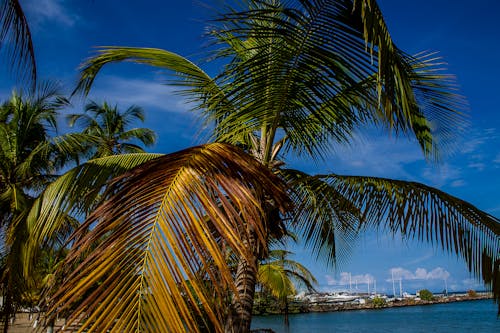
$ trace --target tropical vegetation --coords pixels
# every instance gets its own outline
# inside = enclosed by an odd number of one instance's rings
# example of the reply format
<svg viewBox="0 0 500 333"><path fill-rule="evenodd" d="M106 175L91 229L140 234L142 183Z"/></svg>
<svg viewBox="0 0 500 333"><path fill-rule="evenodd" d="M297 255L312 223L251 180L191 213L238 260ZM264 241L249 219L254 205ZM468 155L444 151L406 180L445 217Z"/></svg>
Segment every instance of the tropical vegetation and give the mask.
<svg viewBox="0 0 500 333"><path fill-rule="evenodd" d="M264 299L264 303L268 303L269 297L267 296L272 296L274 302L281 306L281 310L284 314L285 325L288 325L289 303L289 298L296 295L298 288L309 291L315 291L315 287L318 283L316 279L313 275L305 266L298 262L288 258L292 253L288 251L280 249L270 249L268 257L259 263L256 289L260 289L260 299Z"/></svg>
<svg viewBox="0 0 500 333"><path fill-rule="evenodd" d="M67 263L70 267L84 250L92 253L66 281L54 299L54 309L64 309L74 304L77 297L100 282L99 288L82 302L73 318L85 313L90 319L82 325L92 330L131 328L144 331L153 326L175 331L181 328L196 331L194 313L213 322L216 331L244 332L249 330L253 300L258 274L258 261L268 256L268 241L285 235L287 229L294 229L314 253L332 263L348 253L354 237L367 228L375 227L410 238L436 243L462 258L473 273L494 289L498 298L499 220L461 200L422 184L389 179L336 175L312 175L285 167L284 156L322 160L337 145L348 144L359 130L368 126L380 127L391 133L414 136L427 159L437 160L464 122L462 98L455 94L453 79L441 71L439 60L429 54L409 55L398 49L391 39L379 8L374 1L269 1L247 1L245 8L231 10L218 18L210 29L213 45L212 58L225 60L226 64L217 76L211 77L191 61L177 54L159 49L119 47L105 48L83 65L78 90L87 93L101 68L109 63L130 61L170 70L172 83L179 87L214 130L213 141L240 147L281 179L293 204L280 211L280 201L266 199L257 189L264 214L260 227L243 219L231 229L201 203L179 202L180 180L208 182L197 171L188 178L178 164L161 164L156 160L148 162L121 178L111 197L83 225L84 231L96 223L96 228L82 236ZM225 268L225 252L233 254L236 244L248 250L244 252L237 251L239 263L235 273ZM166 183L153 181L160 169L175 177ZM219 155L203 156L206 166L220 165ZM223 197L203 194L204 198L229 204ZM105 236L100 247L94 250L90 246ZM211 192L199 185L197 195ZM208 261L205 251L216 251ZM191 228L206 231L192 235ZM97 260L110 251L106 261ZM189 289L182 281L189 276ZM226 167L217 172L230 172ZM89 275L90 270L100 274Z"/></svg>
<svg viewBox="0 0 500 333"><path fill-rule="evenodd" d="M2 225L17 230L19 216L29 217L19 238L29 259L38 247L56 234L71 216L86 219L70 239L71 249L60 269L63 282L49 292L49 315L70 311L69 321L80 321L82 331L204 331L247 332L250 328L253 301L259 274L258 262L270 257L269 244L294 230L314 254L333 266L348 255L358 233L372 228L435 244L463 259L471 272L494 291L496 302L500 301L500 220L457 198L423 184L388 179L331 174L313 175L286 166L285 158L324 160L339 145L348 145L359 132L368 127L380 128L395 135L413 137L428 160L437 161L464 123L463 99L455 93L454 79L443 72L434 54L410 55L399 49L391 38L381 12L375 0L249 0L217 17L208 31L212 42L209 57L225 64L214 78L184 56L160 49L120 47L103 48L83 65L77 91L87 94L101 69L109 63L129 61L170 70L170 83L178 87L213 131L211 143L167 155L139 153L115 155L95 153L96 158L77 166L51 182L35 188L36 198L25 192L28 203L19 214L15 205L3 210ZM10 23L22 13L18 1L3 1L10 11L2 15L2 42L7 33L27 32ZM57 157L30 164L45 172L45 163L59 162ZM11 199L14 187L4 186L6 202L20 202ZM6 239L8 254L15 249L11 240Z"/></svg>
<svg viewBox="0 0 500 333"><path fill-rule="evenodd" d="M128 128L136 121L144 122L145 118L143 109L134 105L127 108L124 112L120 112L117 106L112 106L105 102L101 104L91 101L85 105L84 113L68 115L70 128L78 124L82 127L82 139L88 141L88 146L90 151L90 159L126 153L139 153L144 152L143 148L133 142L134 140L140 142L146 147L152 146L156 139L156 135L152 130L145 128Z"/></svg>
<svg viewBox="0 0 500 333"><path fill-rule="evenodd" d="M35 275L27 274L25 269L36 261L27 257L30 222L29 215L34 208L36 197L58 176L57 172L72 159L72 154L62 140L53 140L53 134L57 130L56 123L57 112L68 103L60 94L56 85L48 83L39 87L36 94L14 92L10 98L0 106L0 202L1 254L0 281L3 287L3 299L2 316L4 324L4 331L7 331L8 319L23 301L33 299L27 293L38 281L34 281ZM65 216L50 238L45 240L55 246L61 242L75 224L74 220Z"/></svg>
<svg viewBox="0 0 500 333"><path fill-rule="evenodd" d="M422 300L429 301L433 300L434 296L432 292L431 291L427 289L424 289L419 291L419 296Z"/></svg>

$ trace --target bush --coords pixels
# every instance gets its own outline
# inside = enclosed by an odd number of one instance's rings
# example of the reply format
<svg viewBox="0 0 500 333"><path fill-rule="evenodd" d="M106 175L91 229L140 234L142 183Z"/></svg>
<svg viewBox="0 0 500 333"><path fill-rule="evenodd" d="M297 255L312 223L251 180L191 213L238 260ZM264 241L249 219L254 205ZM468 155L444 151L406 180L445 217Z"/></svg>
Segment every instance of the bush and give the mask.
<svg viewBox="0 0 500 333"><path fill-rule="evenodd" d="M478 296L476 291L471 289L472 290L468 290L467 293L467 295L470 297L476 297Z"/></svg>
<svg viewBox="0 0 500 333"><path fill-rule="evenodd" d="M385 306L386 302L387 301L383 298L379 297L375 297L374 299L373 297L372 303L375 308L379 308Z"/></svg>
<svg viewBox="0 0 500 333"><path fill-rule="evenodd" d="M422 289L424 290L420 290L419 295L420 295L420 299L427 301L429 301L433 300L433 293L427 289Z"/></svg>

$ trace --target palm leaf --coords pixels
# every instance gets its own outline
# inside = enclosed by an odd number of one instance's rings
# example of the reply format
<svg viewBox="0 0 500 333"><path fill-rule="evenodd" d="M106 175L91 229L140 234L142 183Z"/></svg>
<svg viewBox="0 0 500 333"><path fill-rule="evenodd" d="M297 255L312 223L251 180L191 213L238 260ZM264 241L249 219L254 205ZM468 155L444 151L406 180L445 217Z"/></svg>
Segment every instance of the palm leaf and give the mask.
<svg viewBox="0 0 500 333"><path fill-rule="evenodd" d="M335 189L362 211L361 227L376 227L392 233L400 233L403 237L415 239L433 244L464 259L470 271L477 277L482 279L486 285L492 288L498 304L500 300L500 220L476 208L471 204L434 188L418 183L380 178L331 175L326 175L318 177Z"/></svg>
<svg viewBox="0 0 500 333"><path fill-rule="evenodd" d="M18 69L23 71L23 76L29 79L34 86L37 76L34 47L29 26L19 0L2 0L0 3L0 49L10 48L8 56L11 60L12 65L17 64Z"/></svg>
<svg viewBox="0 0 500 333"><path fill-rule="evenodd" d="M162 156L161 154L140 153L142 154L127 154L110 156L88 161L68 171L53 182L36 198L28 218L28 228L29 232L27 258L31 260L26 260L25 272L29 275L29 270L33 265L32 259L37 258L36 254L40 247L44 243L67 225L68 217L73 216L84 218L95 206L101 198L103 190L109 180L143 163Z"/></svg>
<svg viewBox="0 0 500 333"><path fill-rule="evenodd" d="M237 108L228 115L224 109L214 109L211 114L223 141L234 139L233 133L251 133L265 127L265 134L273 137L277 128L283 129L290 141L289 145L297 152L306 151L314 158L322 155L331 144L330 139L344 143L352 139L353 130L370 122L384 125L390 130L416 136L426 157L437 158L438 146L438 136L441 132L448 134L464 124L464 118L458 111L463 110L463 99L456 93L453 78L443 73L442 63L438 58L428 54L410 56L399 50L391 40L377 6L370 1L363 1L363 11L353 8L353 1L306 0L302 1L249 1L249 8L233 11L220 17L221 26L216 30L221 44L228 45L220 52L225 56L232 55L233 59L223 75L227 76L224 88L225 94ZM267 150L269 155L273 140L269 140ZM450 138L441 134L444 143L448 143ZM378 50L375 55L369 50ZM437 122L440 127L430 124Z"/></svg>
<svg viewBox="0 0 500 333"><path fill-rule="evenodd" d="M220 239L236 253L245 258L253 257L252 250L244 247L245 240L256 235L261 244L267 239L262 207L264 198L275 202L284 209L288 199L279 179L252 158L234 147L221 144L212 144L193 148L161 157L145 163L113 181L109 191L114 195L89 217L74 238L75 243L66 263L66 267L78 266L67 278L52 299L53 303L52 314L75 306L69 321L85 318L80 330L97 331L135 331L154 332L183 331L198 332L197 318L206 316L218 331L222 331L220 320L223 314L219 304L214 304L216 299L223 299L229 290L236 291L231 272L225 260L225 251L219 247ZM90 255L81 261L81 255L91 249ZM206 289L207 281L212 281L210 290ZM203 269L208 265L214 265L216 269ZM198 276L200 271L206 272L205 276Z"/></svg>
<svg viewBox="0 0 500 333"><path fill-rule="evenodd" d="M328 264L342 263L348 258L355 243L359 229L362 212L359 207L336 188L331 186L328 182L318 178L293 169L284 169L279 171L280 176L284 179L290 189L291 200L295 203L293 216L290 226L301 236L307 247L311 248L318 258L324 258Z"/></svg>
<svg viewBox="0 0 500 333"><path fill-rule="evenodd" d="M294 295L296 291L295 287L292 281L289 277L284 266L279 263L272 262L259 265L258 276L258 281L265 289L270 291L273 296L279 299L286 299L286 297L290 295Z"/></svg>

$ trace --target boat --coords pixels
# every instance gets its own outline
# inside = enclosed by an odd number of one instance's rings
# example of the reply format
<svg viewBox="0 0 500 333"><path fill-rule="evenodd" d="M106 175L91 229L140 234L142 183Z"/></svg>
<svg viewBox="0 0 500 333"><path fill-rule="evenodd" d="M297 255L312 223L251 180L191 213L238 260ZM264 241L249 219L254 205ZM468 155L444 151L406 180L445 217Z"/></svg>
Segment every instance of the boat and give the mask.
<svg viewBox="0 0 500 333"><path fill-rule="evenodd" d="M359 296L346 293L331 293L326 296L326 301L335 303L338 302L349 302L354 301L354 300L359 298Z"/></svg>

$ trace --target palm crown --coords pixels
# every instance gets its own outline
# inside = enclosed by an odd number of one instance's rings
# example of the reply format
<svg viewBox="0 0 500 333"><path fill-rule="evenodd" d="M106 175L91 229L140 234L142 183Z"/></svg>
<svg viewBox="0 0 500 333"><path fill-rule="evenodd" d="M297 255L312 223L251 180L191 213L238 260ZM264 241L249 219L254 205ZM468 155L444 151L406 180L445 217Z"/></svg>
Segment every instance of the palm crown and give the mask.
<svg viewBox="0 0 500 333"><path fill-rule="evenodd" d="M37 94L31 94L13 93L11 98L0 106L0 227L2 231L2 248L0 255L2 260L0 278L6 290L2 310L5 325L3 331L7 330L10 315L14 313L21 300L25 296L29 285L34 282L31 276L24 271L26 265L31 261L27 259L27 247L30 224L29 219L29 213L33 209L36 198L57 176L57 172L71 157L67 149L69 145L65 144L63 139L53 140L52 135L56 130L56 121L57 111L68 102L59 95L57 87L52 84L46 84L39 87ZM68 226L69 219L64 218L51 236L56 236Z"/></svg>
<svg viewBox="0 0 500 333"><path fill-rule="evenodd" d="M144 152L141 147L131 142L125 140L138 140L146 146L152 146L156 139L155 133L149 129L145 128L129 128L132 122L137 120L144 121L144 112L139 106L132 106L127 109L123 113L119 112L117 106L112 107L105 101L101 106L95 102L90 102L85 107L85 112L82 114L73 114L68 116L70 126L74 127L77 122L83 127L82 132L84 140L88 139L90 148L95 150L92 155L92 159L116 154Z"/></svg>

